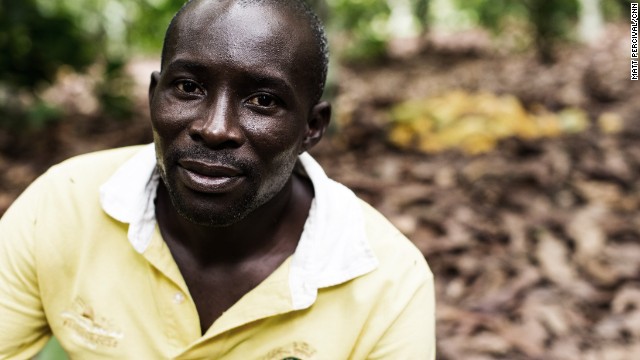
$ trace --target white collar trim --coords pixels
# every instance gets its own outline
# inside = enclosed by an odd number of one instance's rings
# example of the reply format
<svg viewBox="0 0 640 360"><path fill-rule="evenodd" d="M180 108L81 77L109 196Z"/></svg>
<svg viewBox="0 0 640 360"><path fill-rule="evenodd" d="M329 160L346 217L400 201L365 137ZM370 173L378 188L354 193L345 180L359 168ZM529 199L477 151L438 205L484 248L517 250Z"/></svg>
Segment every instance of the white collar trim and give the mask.
<svg viewBox="0 0 640 360"><path fill-rule="evenodd" d="M101 206L108 215L121 222L130 224L127 235L136 252L143 253L150 244L155 226L155 206L154 202L159 179L159 175L156 170L155 148L153 144L149 144L121 166L117 170L99 189Z"/></svg>
<svg viewBox="0 0 640 360"><path fill-rule="evenodd" d="M344 186L328 178L319 164L309 154L303 153L299 159L313 184L315 195L301 238L292 258L289 277L293 310L306 309L316 301L318 289L343 283L372 271L378 266L378 261L368 242L365 230L364 217L360 201L353 192ZM159 179L156 169L155 147L150 143L120 167L100 188L100 202L105 212L118 221L129 224L127 236L136 252L143 253L150 244L155 226L155 207L154 202Z"/></svg>
<svg viewBox="0 0 640 360"><path fill-rule="evenodd" d="M294 309L305 309L315 302L318 289L343 283L372 271L378 266L378 261L369 245L365 230L364 216L359 200L353 192L344 186L328 178L319 164L308 153L303 153L299 158L314 186L315 196L300 241L292 259L290 277L289 279Z"/></svg>

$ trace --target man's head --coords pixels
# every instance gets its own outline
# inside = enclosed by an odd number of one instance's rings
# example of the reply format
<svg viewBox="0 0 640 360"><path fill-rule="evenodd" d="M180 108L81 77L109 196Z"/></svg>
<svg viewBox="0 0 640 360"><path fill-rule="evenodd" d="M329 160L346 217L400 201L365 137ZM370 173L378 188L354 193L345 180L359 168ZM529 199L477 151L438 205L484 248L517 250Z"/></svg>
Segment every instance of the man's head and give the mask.
<svg viewBox="0 0 640 360"><path fill-rule="evenodd" d="M315 42L315 58L312 63L308 64L311 68L312 74L318 78L313 81L317 83L317 87L316 100L319 101L324 89L328 70L329 58L329 51L327 38L322 23L313 10L302 0L241 0L237 2L243 5L254 5L271 3L283 6L298 16L303 17L306 21L306 25L312 32ZM170 50L173 32L182 13L188 10L191 5L197 0L188 0L185 4L174 16L167 29L163 45L161 60L161 69L164 68L166 59Z"/></svg>
<svg viewBox="0 0 640 360"><path fill-rule="evenodd" d="M173 20L165 39L161 72L152 74L149 97L159 171L175 208L186 218L201 225L224 226L233 224L269 201L282 191L289 180L298 155L312 147L320 140L329 121L330 105L319 100L326 73L326 42L316 19L299 0L283 0L219 1L193 0L188 3Z"/></svg>

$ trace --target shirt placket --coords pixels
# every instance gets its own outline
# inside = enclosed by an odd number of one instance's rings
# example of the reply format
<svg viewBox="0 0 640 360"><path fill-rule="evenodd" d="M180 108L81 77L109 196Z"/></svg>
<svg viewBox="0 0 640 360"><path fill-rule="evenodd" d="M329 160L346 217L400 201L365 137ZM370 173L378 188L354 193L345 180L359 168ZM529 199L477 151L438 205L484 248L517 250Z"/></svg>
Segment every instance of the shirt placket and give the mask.
<svg viewBox="0 0 640 360"><path fill-rule="evenodd" d="M200 330L199 319L195 305L191 297L185 282L168 248L162 239L157 226L150 244L143 254L145 258L151 265L152 291L155 291L154 297L158 307L160 320L163 325L163 331L167 340L172 346L176 352L180 352L200 337Z"/></svg>

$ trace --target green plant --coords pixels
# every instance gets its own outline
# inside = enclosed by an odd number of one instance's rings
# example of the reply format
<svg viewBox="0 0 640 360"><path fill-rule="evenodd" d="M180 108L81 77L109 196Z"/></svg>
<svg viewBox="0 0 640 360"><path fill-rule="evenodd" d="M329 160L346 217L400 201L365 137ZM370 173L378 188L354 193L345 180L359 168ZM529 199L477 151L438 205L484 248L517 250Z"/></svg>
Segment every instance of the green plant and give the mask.
<svg viewBox="0 0 640 360"><path fill-rule="evenodd" d="M8 84L21 88L34 89L44 82L51 82L54 78L57 69L63 64L78 69L83 69L92 63L100 52L100 45L103 40L98 34L91 34L84 31L74 23L74 19L67 14L58 11L47 13L42 11L34 0L15 1L11 0L0 0L0 51L4 54L0 58L0 78L4 84Z"/></svg>
<svg viewBox="0 0 640 360"><path fill-rule="evenodd" d="M144 0L132 2L121 0L25 0L21 1L0 0L0 92L0 127L14 131L39 129L64 118L64 111L43 100L41 92L53 83L62 67L81 73L94 64L101 64L96 68L105 70L102 74L91 74L96 78L94 92L95 97L99 100L103 114L117 118L128 118L132 113L132 103L130 99L130 83L124 73L124 65L133 52L159 50L166 27L172 16L182 5L184 1L166 0Z"/></svg>
<svg viewBox="0 0 640 360"><path fill-rule="evenodd" d="M67 360L68 356L62 348L59 343L55 338L51 338L51 339L43 349L36 357L34 360Z"/></svg>
<svg viewBox="0 0 640 360"><path fill-rule="evenodd" d="M330 9L330 26L333 31L339 33L346 40L346 44L343 56L347 61L357 62L368 61L374 61L384 55L388 38L386 27L386 22L390 14L390 9L386 1L382 0L329 0L328 2Z"/></svg>
<svg viewBox="0 0 640 360"><path fill-rule="evenodd" d="M541 61L545 63L554 62L554 46L560 40L566 38L570 31L571 26L576 21L578 14L578 0L457 0L458 6L469 13L482 25L496 32L502 31L509 20L513 20L525 22L530 26L532 41L536 48Z"/></svg>

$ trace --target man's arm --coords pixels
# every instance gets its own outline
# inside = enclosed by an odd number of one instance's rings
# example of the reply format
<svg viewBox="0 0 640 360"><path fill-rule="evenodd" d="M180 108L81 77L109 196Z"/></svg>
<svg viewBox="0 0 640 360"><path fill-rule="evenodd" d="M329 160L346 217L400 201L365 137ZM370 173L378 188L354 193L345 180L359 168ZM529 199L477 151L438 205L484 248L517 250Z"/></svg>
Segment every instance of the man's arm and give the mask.
<svg viewBox="0 0 640 360"><path fill-rule="evenodd" d="M42 178L33 183L14 203L0 220L0 359L30 358L36 354L46 343L50 335L42 304L40 300L36 268L35 247L35 236L38 223L38 208L42 200L41 194L44 187Z"/></svg>

